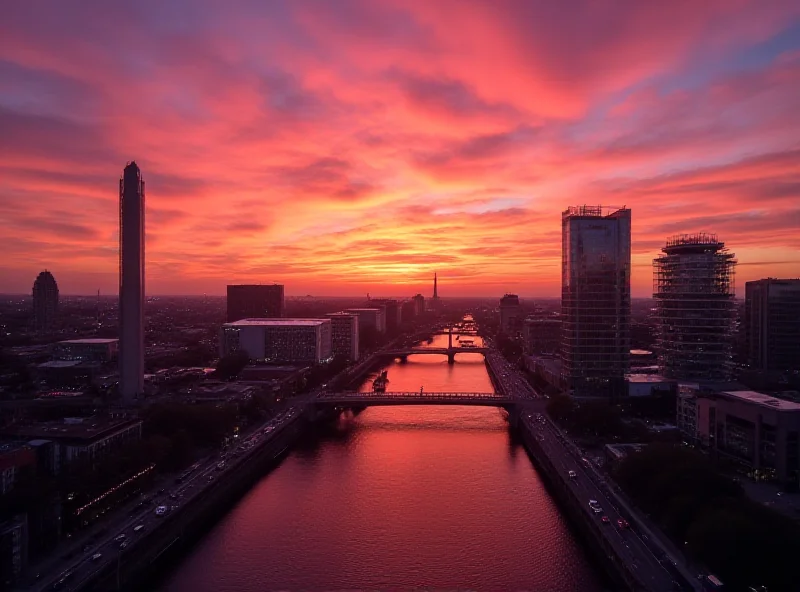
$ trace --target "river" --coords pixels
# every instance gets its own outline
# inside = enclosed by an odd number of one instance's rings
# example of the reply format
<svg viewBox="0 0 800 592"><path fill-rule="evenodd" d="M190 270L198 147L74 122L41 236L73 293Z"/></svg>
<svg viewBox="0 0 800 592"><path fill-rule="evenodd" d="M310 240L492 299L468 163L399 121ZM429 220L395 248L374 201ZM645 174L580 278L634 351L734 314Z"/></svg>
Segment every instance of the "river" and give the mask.
<svg viewBox="0 0 800 592"><path fill-rule="evenodd" d="M419 589L528 590L552 592L592 592L604 589L601 577L590 563L521 446L510 440L507 424L498 409L481 407L412 407L373 407L355 415L348 413L319 438L293 450L277 468L258 482L216 526L165 576L158 589L164 592L259 592L270 590L399 590ZM448 365L445 356L411 356L407 363L394 362L388 365L389 391L492 391L492 387L481 354L458 354L455 365ZM437 336L431 346L447 346L447 336Z"/></svg>

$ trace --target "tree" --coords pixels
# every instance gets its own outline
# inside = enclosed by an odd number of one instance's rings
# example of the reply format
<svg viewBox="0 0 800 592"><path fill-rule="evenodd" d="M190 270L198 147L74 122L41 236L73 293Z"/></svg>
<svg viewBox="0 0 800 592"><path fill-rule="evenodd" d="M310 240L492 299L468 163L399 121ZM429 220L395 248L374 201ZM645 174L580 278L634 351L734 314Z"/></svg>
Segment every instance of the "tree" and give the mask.
<svg viewBox="0 0 800 592"><path fill-rule="evenodd" d="M229 379L237 377L250 361L247 352L241 351L236 351L220 359L217 364L216 369L216 373L220 378Z"/></svg>

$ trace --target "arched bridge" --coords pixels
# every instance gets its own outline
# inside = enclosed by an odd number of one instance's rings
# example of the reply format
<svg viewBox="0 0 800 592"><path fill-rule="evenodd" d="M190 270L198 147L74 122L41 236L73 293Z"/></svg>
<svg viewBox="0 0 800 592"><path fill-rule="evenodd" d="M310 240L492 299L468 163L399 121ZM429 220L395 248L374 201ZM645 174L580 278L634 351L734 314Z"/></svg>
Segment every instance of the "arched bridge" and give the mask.
<svg viewBox="0 0 800 592"><path fill-rule="evenodd" d="M440 348L432 347L428 348L422 347L413 347L409 348L379 351L379 355L388 357L399 358L405 361L409 355L446 355L450 364L454 363L455 355L459 353L477 353L485 356L489 349L485 347L454 347Z"/></svg>
<svg viewBox="0 0 800 592"><path fill-rule="evenodd" d="M333 406L376 406L399 405L460 405L505 407L529 402L515 397L508 397L497 393L489 392L387 392L380 393L347 391L343 392L326 392L321 393L314 401L315 404L323 404Z"/></svg>

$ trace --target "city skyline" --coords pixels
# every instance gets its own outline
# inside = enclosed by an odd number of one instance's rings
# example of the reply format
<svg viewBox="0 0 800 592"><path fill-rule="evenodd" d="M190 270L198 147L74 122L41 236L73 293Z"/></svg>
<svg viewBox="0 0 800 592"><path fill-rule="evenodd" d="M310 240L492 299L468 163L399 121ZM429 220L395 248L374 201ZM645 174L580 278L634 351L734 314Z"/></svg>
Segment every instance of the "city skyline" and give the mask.
<svg viewBox="0 0 800 592"><path fill-rule="evenodd" d="M641 297L651 293L651 261L667 238L678 233L709 232L723 235L740 260L736 288L762 277L795 277L800 261L797 200L798 122L793 106L800 73L800 10L792 2L743 3L733 12L725 2L621 6L598 13L583 3L552 10L544 20L531 19L524 1L495 12L480 4L352 2L335 9L324 3L239 3L240 12L207 5L196 11L143 2L134 11L100 3L84 10L53 4L42 19L33 3L20 7L0 24L0 64L7 84L0 99L2 213L9 229L0 242L6 256L0 267L0 293L26 293L39 269L53 269L63 294L111 293L116 288L116 177L121 163L134 159L148 172L148 284L152 295L224 293L226 283L284 283L290 295L425 294L435 270L445 279L442 296L503 294L557 297L560 286L559 214L569 203L621 205L632 209L632 296ZM140 92L120 92L121 77ZM124 23L122 28L97 26L109 22Z"/></svg>

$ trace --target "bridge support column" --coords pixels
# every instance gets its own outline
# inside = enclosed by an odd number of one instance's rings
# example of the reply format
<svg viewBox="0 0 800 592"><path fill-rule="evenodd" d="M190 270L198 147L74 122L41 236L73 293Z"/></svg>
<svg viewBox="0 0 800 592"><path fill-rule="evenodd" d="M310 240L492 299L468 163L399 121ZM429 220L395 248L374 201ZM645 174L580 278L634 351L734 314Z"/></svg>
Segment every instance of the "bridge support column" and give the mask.
<svg viewBox="0 0 800 592"><path fill-rule="evenodd" d="M399 359L401 363L406 363L407 361L407 356L403 355L404 356L399 356Z"/></svg>
<svg viewBox="0 0 800 592"><path fill-rule="evenodd" d="M448 357L448 364L452 365L455 361L455 352L450 351L447 355Z"/></svg>

